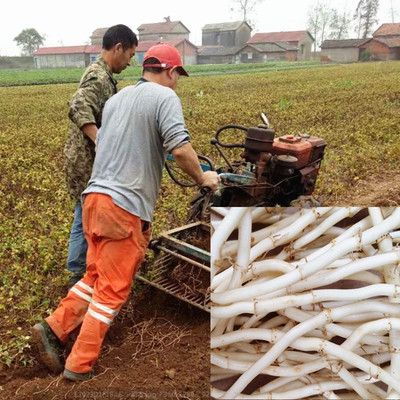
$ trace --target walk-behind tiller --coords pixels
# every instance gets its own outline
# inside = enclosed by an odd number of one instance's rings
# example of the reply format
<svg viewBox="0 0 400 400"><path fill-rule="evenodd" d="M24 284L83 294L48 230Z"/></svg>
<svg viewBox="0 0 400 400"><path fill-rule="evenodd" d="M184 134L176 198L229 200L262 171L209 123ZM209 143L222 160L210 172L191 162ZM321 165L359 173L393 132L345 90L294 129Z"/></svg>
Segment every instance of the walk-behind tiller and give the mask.
<svg viewBox="0 0 400 400"><path fill-rule="evenodd" d="M319 204L312 196L327 143L321 138L305 134L289 134L275 138L275 132L269 128L268 118L261 113L263 124L256 127L247 127L240 125L226 125L218 129L215 136L211 141L226 164L216 169L221 179L221 183L217 192L213 194L203 187L194 198L189 219L189 224L162 234L150 244L157 254L155 261L148 271L142 270L138 276L139 279L199 308L209 311L209 298L208 294L210 263L209 243L210 239L209 212L211 206L287 206L291 205L314 206ZM173 157L169 157L165 166L172 180L183 187L191 187L196 185L176 164ZM228 130L247 132L243 142L232 144L223 143L220 139L221 133ZM222 148L229 149L238 148L243 149L240 160L230 161L223 152ZM215 170L213 162L208 157L198 156L203 170Z"/></svg>

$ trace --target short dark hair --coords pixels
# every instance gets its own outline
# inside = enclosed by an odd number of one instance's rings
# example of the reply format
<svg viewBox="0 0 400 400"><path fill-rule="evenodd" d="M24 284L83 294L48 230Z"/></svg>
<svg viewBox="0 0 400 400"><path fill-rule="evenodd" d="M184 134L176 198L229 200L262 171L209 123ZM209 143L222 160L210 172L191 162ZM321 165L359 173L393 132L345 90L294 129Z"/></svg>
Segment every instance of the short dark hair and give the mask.
<svg viewBox="0 0 400 400"><path fill-rule="evenodd" d="M161 67L146 67L146 65L149 65L160 64L160 61L156 58L152 57L143 62L143 67L144 71L153 73L158 74L162 73L164 69Z"/></svg>
<svg viewBox="0 0 400 400"><path fill-rule="evenodd" d="M111 27L106 31L103 37L103 41L102 48L106 50L111 50L116 44L121 43L124 50L131 48L138 45L138 40L136 34L127 26L122 24L118 24Z"/></svg>

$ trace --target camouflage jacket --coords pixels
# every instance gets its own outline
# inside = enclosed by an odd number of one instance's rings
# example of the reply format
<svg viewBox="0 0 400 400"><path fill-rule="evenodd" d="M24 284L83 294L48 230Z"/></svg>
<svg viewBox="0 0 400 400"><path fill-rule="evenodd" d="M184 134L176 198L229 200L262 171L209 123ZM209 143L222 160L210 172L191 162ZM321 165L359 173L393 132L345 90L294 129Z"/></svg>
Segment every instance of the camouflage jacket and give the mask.
<svg viewBox="0 0 400 400"><path fill-rule="evenodd" d="M72 199L79 202L81 194L86 187L91 175L95 154L95 146L91 139L85 135L81 129L85 124L94 123L100 129L103 109L106 102L109 98L117 92L117 82L113 77L110 69L104 60L100 57L97 61L91 64L86 70L81 79L79 87L73 96L69 103L69 111L68 115L71 121L67 140L64 149L64 154L66 158L66 178L68 191Z"/></svg>

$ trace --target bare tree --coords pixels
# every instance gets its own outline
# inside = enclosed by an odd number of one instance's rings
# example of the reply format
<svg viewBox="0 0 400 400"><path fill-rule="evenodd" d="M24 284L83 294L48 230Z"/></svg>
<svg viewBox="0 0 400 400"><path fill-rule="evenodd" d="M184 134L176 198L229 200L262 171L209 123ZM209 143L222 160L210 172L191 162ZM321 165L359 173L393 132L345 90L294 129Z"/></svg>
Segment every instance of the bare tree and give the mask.
<svg viewBox="0 0 400 400"><path fill-rule="evenodd" d="M358 34L358 38L366 38L372 33L373 27L378 21L377 18L377 14L379 7L379 0L359 0L353 19L356 20L356 31Z"/></svg>
<svg viewBox="0 0 400 400"><path fill-rule="evenodd" d="M332 14L330 24L330 32L329 37L330 39L339 40L348 38L351 24L352 20L350 13L345 11L341 14L336 10L332 10Z"/></svg>
<svg viewBox="0 0 400 400"><path fill-rule="evenodd" d="M334 10L333 10L324 2L317 1L314 5L309 8L308 13L308 19L307 28L312 34L315 40L314 45L314 51L315 53L318 45L319 47L326 38Z"/></svg>
<svg viewBox="0 0 400 400"><path fill-rule="evenodd" d="M314 52L316 52L317 42L317 36L319 32L320 28L320 15L319 15L317 7L313 8L310 8L308 12L308 19L307 26L308 30L312 33L312 35L314 38Z"/></svg>
<svg viewBox="0 0 400 400"><path fill-rule="evenodd" d="M256 7L258 5L264 2L266 0L231 0L235 7L231 9L233 10L237 9L236 10L240 12L242 15L242 20L248 22L250 26L254 27L254 24L251 18L253 14L252 14Z"/></svg>
<svg viewBox="0 0 400 400"><path fill-rule="evenodd" d="M390 12L391 22L394 23L395 23L399 15L399 11L398 11L397 7L394 6L393 1L394 0L391 0L390 7Z"/></svg>
<svg viewBox="0 0 400 400"><path fill-rule="evenodd" d="M322 44L325 39L327 35L330 24L330 23L332 16L333 10L329 8L326 4L322 4L320 7L321 23L321 32L319 40L319 46Z"/></svg>
<svg viewBox="0 0 400 400"><path fill-rule="evenodd" d="M361 35L362 25L362 16L361 1L360 1L357 6L357 7L353 16L353 19L355 23L355 33L357 34L357 38L360 39Z"/></svg>

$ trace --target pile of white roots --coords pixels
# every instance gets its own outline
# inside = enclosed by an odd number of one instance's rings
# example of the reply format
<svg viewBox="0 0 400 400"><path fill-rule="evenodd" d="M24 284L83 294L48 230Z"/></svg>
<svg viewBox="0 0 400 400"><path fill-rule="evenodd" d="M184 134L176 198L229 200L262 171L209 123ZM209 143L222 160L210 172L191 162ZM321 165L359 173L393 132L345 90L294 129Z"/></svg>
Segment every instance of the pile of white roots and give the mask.
<svg viewBox="0 0 400 400"><path fill-rule="evenodd" d="M400 208L321 207L312 209L290 208L237 208L212 208L219 218L213 219L214 232L211 241L212 278L211 283L211 396L217 399L400 399L400 247Z"/></svg>

